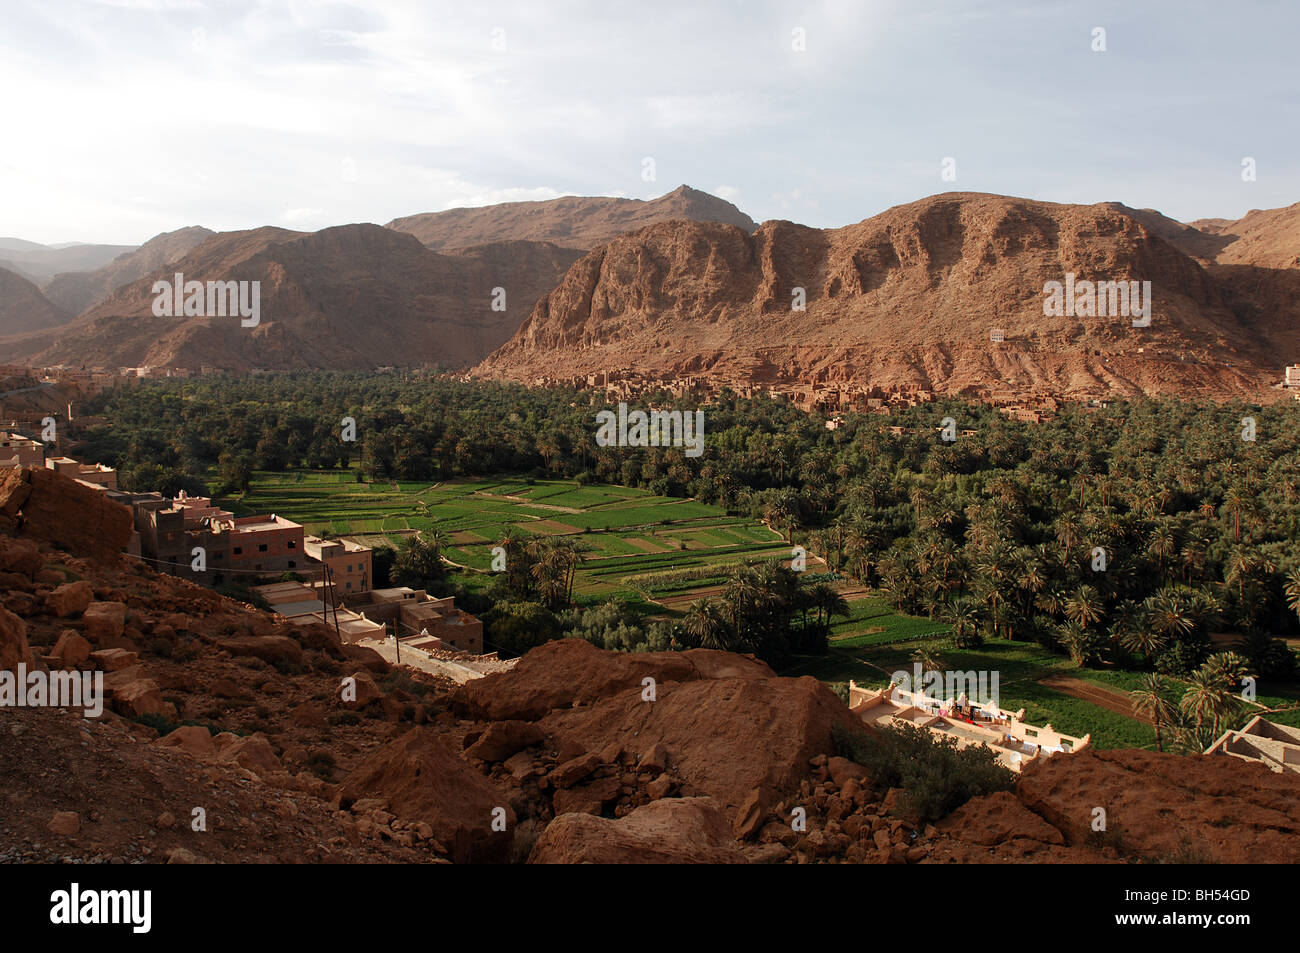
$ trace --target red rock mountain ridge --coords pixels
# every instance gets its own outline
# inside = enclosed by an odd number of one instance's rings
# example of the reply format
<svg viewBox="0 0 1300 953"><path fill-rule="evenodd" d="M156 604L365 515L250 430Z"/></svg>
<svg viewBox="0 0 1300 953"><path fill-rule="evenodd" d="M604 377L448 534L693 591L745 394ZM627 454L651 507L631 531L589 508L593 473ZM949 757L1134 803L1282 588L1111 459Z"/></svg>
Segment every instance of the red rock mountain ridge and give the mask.
<svg viewBox="0 0 1300 953"><path fill-rule="evenodd" d="M612 653L573 638L538 646L510 670L458 686L410 668L394 670L371 650L342 643L325 624L298 625L118 554L132 533L130 511L90 487L40 467L0 474L0 669L102 672L107 703L100 717L83 718L77 709L6 708L0 738L0 862L559 862L862 863L1210 861L1288 864L1300 849L1300 778L1228 757L1181 757L1144 751L1086 751L1029 765L1013 791L976 798L933 827L909 817L903 791L885 788L836 748L842 731L865 730L829 687L809 677L783 679L755 658L712 651ZM1097 837L1090 828L1095 805L1105 806L1112 835ZM806 809L806 831L794 831L788 821L794 806ZM191 830L190 811L205 806L208 831ZM642 697L647 676L657 684L653 702ZM354 680L355 700L341 693L344 678Z"/></svg>
<svg viewBox="0 0 1300 953"><path fill-rule="evenodd" d="M155 365L236 370L328 368L367 369L380 365L458 367L478 360L507 339L537 299L549 290L579 254L547 243L518 241L468 248L449 256L429 250L407 234L363 223L303 233L272 227L213 235L180 259L122 288L56 333L16 343L36 362L115 366ZM259 326L244 328L238 318L154 317L152 285L158 278L169 281L179 271L188 280L244 280L261 282L261 313ZM493 311L493 288L506 288L505 311Z"/></svg>
<svg viewBox="0 0 1300 953"><path fill-rule="evenodd" d="M200 226L192 226L157 235L135 250L122 254L106 265L93 271L78 271L58 274L44 286L44 294L59 307L71 315L76 315L105 299L115 290L178 260L215 233L211 230Z"/></svg>
<svg viewBox="0 0 1300 953"><path fill-rule="evenodd" d="M426 246L439 250L500 241L523 240L551 242L564 247L588 250L619 235L655 223L679 219L730 224L751 233L757 224L732 204L713 195L684 186L653 200L575 196L543 201L506 203L407 216L389 222L387 227L415 235Z"/></svg>
<svg viewBox="0 0 1300 953"><path fill-rule="evenodd" d="M711 223L673 222L654 225L595 249L574 265L557 288L539 303L514 338L474 370L476 376L524 380L626 369L661 377L701 375L736 383L838 381L974 394L997 389L1066 396L1168 394L1257 395L1281 376L1281 364L1300 358L1300 321L1253 305L1250 289L1233 289L1142 221L1146 216L1113 205L1073 206L973 193L947 193L895 208L844 229L819 230L784 222L766 222L752 236L739 228ZM1044 317L1044 283L1063 280L1068 271L1080 279L1152 281L1152 326L1134 329L1126 317ZM791 311L792 290L805 288L807 311ZM992 328L1004 329L1005 343L990 343Z"/></svg>

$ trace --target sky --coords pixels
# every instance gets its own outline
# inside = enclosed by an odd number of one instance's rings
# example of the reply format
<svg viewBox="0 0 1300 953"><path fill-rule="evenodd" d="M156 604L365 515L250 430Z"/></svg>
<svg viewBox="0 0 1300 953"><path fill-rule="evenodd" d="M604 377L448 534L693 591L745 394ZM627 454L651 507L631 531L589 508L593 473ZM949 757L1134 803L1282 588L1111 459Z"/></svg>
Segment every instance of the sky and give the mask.
<svg viewBox="0 0 1300 953"><path fill-rule="evenodd" d="M41 242L136 243L188 224L224 230L271 224L305 230L450 208L575 194L653 198L684 184L725 197L758 221L780 218L820 227L839 227L941 191L993 192L1058 202L1118 201L1187 221L1300 202L1300 147L1295 40L1300 34L1300 4L1292 2L1090 2L942 0L723 0L450 2L223 2L192 0L0 0L0 234ZM1253 160L1254 180L1242 179L1247 158Z"/></svg>

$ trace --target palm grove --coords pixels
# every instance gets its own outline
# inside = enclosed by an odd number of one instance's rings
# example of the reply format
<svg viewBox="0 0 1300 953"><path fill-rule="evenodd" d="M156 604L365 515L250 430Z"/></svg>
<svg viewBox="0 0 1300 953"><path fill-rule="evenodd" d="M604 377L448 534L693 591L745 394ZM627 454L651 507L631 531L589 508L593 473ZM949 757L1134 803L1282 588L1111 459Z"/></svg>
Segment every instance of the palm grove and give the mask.
<svg viewBox="0 0 1300 953"><path fill-rule="evenodd" d="M580 391L465 382L430 374L316 374L150 382L97 399L112 426L87 433L86 453L117 466L127 489L203 489L199 475L215 467L224 492L245 487L253 469L353 466L360 479L418 480L515 473L638 486L658 494L694 497L765 521L842 573L879 588L901 610L951 622L958 646L999 638L1033 640L1067 654L1081 665L1105 663L1178 678L1213 678L1218 689L1248 674L1274 679L1295 677L1295 656L1278 637L1296 633L1300 601L1300 561L1290 545L1300 527L1300 410L1290 401L1268 407L1146 399L1098 408L1071 407L1050 423L1010 421L991 408L952 401L922 405L882 416L846 414L837 430L783 401L725 395L708 403L706 453L692 460L675 448L598 448L593 440L595 412L607 406L603 396ZM831 589L774 564L736 566L718 599L696 601L677 622L646 622L622 606L574 607L571 579L583 553L574 543L505 541L516 557L494 585L485 619L496 639L521 650L541 639L574 633L616 649L657 649L703 645L756 652L776 662L823 646L831 617L847 611ZM1206 732L1228 717L1223 703L1169 703L1165 690L1143 704L1187 710ZM1234 657L1211 659L1213 631L1235 634ZM949 444L938 437L943 416L953 416L968 434ZM663 395L643 398L648 407L695 409L694 405ZM356 442L339 439L343 417L356 420ZM1256 418L1256 440L1242 440L1240 419Z"/></svg>

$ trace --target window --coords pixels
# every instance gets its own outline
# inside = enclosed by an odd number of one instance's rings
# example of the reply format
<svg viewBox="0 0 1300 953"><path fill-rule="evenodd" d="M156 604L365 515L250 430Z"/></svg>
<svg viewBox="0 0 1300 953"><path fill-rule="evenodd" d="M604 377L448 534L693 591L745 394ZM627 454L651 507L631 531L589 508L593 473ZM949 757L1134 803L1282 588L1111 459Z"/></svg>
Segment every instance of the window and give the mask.
<svg viewBox="0 0 1300 953"><path fill-rule="evenodd" d="M242 547L237 546L233 548L233 555L242 555Z"/></svg>
<svg viewBox="0 0 1300 953"><path fill-rule="evenodd" d="M288 560L288 567L291 569L296 568L296 560Z"/></svg>
<svg viewBox="0 0 1300 953"><path fill-rule="evenodd" d="M287 548L292 550L296 548L296 544L294 540L289 540L287 544Z"/></svg>
<svg viewBox="0 0 1300 953"><path fill-rule="evenodd" d="M267 552L268 548L268 544L258 544L258 552Z"/></svg>

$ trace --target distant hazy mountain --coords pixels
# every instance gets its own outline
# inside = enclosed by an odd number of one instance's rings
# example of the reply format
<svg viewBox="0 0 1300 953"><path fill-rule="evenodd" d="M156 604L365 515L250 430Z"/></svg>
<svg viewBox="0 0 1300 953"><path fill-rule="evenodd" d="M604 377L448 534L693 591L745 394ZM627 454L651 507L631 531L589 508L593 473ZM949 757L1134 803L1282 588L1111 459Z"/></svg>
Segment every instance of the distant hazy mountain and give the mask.
<svg viewBox="0 0 1300 953"><path fill-rule="evenodd" d="M65 324L71 316L50 302L33 282L10 270L0 268L0 337L37 331ZM0 345L0 363L7 362L6 348Z"/></svg>
<svg viewBox="0 0 1300 953"><path fill-rule="evenodd" d="M138 248L120 255L104 266L93 271L83 271L58 274L44 286L45 296L65 311L75 315L107 298L114 290L153 272L171 262L178 260L214 233L207 228L192 226L155 236Z"/></svg>
<svg viewBox="0 0 1300 953"><path fill-rule="evenodd" d="M57 246L48 246L13 238L0 239L0 258L14 265L16 270L40 282L46 282L60 272L89 271L100 268L121 254L135 250L137 246L117 245L79 244Z"/></svg>

